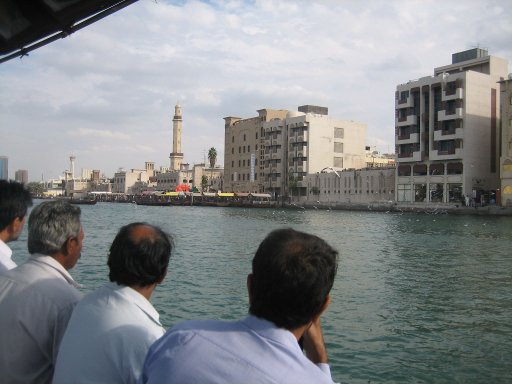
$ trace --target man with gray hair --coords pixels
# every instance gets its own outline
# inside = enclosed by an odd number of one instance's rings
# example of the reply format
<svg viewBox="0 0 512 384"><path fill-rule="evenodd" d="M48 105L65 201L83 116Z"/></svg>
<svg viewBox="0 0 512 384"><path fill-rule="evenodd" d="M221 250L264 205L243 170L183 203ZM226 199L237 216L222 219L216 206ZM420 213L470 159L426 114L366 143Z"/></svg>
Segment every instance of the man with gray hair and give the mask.
<svg viewBox="0 0 512 384"><path fill-rule="evenodd" d="M81 297L81 293L77 289L78 285L67 271L74 267L80 256L84 234L80 219L81 209L64 201L42 202L32 210L28 222L28 250L31 255L28 261L0 276L0 376L2 383L47 383L51 382L59 345L74 307Z"/></svg>

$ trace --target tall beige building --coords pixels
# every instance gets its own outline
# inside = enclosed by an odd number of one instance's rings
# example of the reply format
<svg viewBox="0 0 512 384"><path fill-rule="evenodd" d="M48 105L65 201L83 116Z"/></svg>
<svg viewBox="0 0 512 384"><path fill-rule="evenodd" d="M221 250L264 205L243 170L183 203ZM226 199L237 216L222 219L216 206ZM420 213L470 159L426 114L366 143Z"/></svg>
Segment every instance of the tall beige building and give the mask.
<svg viewBox="0 0 512 384"><path fill-rule="evenodd" d="M231 117L225 118L225 189L237 192L269 192L276 198L287 196L308 196L308 184L305 178L308 173L320 172L326 169L339 170L353 168L363 168L365 164L365 149L366 125L356 122L333 119L328 114L328 108L308 105L303 105L296 111L262 109L258 111L259 117L244 120Z"/></svg>
<svg viewBox="0 0 512 384"><path fill-rule="evenodd" d="M395 100L395 138L397 162L396 197L397 202L462 202L467 197L478 201L488 199L492 190L499 188L499 115L500 95L498 82L507 75L508 64L506 60L488 55L486 50L477 48L452 54L452 64L433 69L434 75L421 78L397 86Z"/></svg>
<svg viewBox="0 0 512 384"><path fill-rule="evenodd" d="M182 116L181 107L179 104L176 104L175 109L173 120L173 150L170 154L170 169L173 171L180 171L183 158L182 145L181 147L182 137L182 132L183 120Z"/></svg>
<svg viewBox="0 0 512 384"><path fill-rule="evenodd" d="M512 74L509 74L508 79L500 82L501 98L501 156L500 160L501 180L501 204L504 206L512 206Z"/></svg>

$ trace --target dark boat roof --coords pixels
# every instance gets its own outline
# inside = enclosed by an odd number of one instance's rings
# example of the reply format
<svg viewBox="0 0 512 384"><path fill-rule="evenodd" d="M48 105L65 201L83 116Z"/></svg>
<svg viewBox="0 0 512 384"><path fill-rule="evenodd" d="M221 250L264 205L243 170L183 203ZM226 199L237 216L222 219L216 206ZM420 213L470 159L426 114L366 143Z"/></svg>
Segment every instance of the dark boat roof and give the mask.
<svg viewBox="0 0 512 384"><path fill-rule="evenodd" d="M74 32L87 26L139 0L0 0L0 63L19 56L27 55L31 51L58 39L63 38Z"/></svg>

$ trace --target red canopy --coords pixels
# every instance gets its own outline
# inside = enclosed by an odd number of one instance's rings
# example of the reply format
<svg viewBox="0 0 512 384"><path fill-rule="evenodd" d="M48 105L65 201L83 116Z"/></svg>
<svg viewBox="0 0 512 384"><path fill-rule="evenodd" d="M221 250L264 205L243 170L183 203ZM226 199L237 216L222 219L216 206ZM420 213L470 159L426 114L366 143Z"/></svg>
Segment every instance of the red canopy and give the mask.
<svg viewBox="0 0 512 384"><path fill-rule="evenodd" d="M179 184L175 189L176 192L188 192L190 191L190 187L186 184Z"/></svg>

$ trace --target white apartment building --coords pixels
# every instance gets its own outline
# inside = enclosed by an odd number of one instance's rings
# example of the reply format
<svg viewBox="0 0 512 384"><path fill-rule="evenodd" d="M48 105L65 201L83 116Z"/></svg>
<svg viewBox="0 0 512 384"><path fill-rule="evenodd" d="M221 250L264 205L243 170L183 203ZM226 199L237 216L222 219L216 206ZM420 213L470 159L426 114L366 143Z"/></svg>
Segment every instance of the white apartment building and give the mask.
<svg viewBox="0 0 512 384"><path fill-rule="evenodd" d="M501 192L499 196L501 201L501 205L506 206L512 206L512 74L508 74L508 79L500 82L501 98L501 156L500 160L501 180Z"/></svg>
<svg viewBox="0 0 512 384"><path fill-rule="evenodd" d="M395 136L397 169L396 182L396 202L461 202L465 196L474 198L477 202L490 191L499 188L499 114L500 96L497 83L507 75L508 64L506 60L488 55L486 50L478 48L452 54L452 64L433 69L435 74L397 86L395 100Z"/></svg>
<svg viewBox="0 0 512 384"><path fill-rule="evenodd" d="M242 192L263 192L270 193L276 198L287 196L308 196L308 184L305 179L306 174L319 172L328 168L339 170L351 168L357 169L365 167L365 152L366 124L350 121L333 119L328 114L327 108L309 105L304 105L293 111L264 109L258 111L259 117L244 120L232 117L226 118L225 153L225 183L227 191Z"/></svg>

